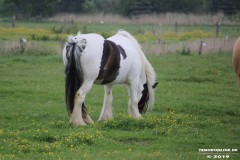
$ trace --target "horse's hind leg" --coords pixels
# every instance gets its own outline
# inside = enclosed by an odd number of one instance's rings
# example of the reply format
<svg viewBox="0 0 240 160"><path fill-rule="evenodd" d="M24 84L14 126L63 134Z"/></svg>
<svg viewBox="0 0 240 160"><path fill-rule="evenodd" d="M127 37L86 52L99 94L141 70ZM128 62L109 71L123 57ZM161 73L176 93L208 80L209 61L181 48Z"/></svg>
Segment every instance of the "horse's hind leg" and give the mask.
<svg viewBox="0 0 240 160"><path fill-rule="evenodd" d="M138 85L138 80L133 81L131 84L128 85L129 93L129 100L128 109L129 115L133 116L135 118L140 118L141 116L138 109L138 101L137 97Z"/></svg>
<svg viewBox="0 0 240 160"><path fill-rule="evenodd" d="M105 120L109 118L112 118L112 99L113 101L112 92L112 85L106 85L104 86L105 92L104 103L102 108L100 116L98 121Z"/></svg>
<svg viewBox="0 0 240 160"><path fill-rule="evenodd" d="M90 123L93 122L89 116L90 115L87 115L86 109L84 104L84 100L87 93L88 93L92 86L93 82L86 82L88 83L83 83L83 84L77 92L76 91L74 102L74 108L70 117L70 122L78 126L85 125L87 124L83 121L85 120L85 121Z"/></svg>
<svg viewBox="0 0 240 160"><path fill-rule="evenodd" d="M87 123L89 123L93 124L94 123L90 116L87 114L87 110L85 106L85 104L83 101L82 108L82 116L83 120Z"/></svg>

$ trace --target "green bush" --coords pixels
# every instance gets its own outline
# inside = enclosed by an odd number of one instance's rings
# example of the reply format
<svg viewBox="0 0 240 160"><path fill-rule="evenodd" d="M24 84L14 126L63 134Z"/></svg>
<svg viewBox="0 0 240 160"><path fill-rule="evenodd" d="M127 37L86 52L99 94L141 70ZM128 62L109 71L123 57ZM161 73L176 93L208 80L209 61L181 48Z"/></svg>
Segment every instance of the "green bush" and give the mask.
<svg viewBox="0 0 240 160"><path fill-rule="evenodd" d="M190 50L190 48L186 49L186 46L184 46L182 50L183 51L177 50L177 52L176 50L177 54L184 55L191 55Z"/></svg>
<svg viewBox="0 0 240 160"><path fill-rule="evenodd" d="M52 31L55 33L59 34L62 33L62 26L57 28L56 27L55 25L54 25L51 30Z"/></svg>
<svg viewBox="0 0 240 160"><path fill-rule="evenodd" d="M46 41L50 39L50 37L46 35L43 35L41 38L41 40Z"/></svg>

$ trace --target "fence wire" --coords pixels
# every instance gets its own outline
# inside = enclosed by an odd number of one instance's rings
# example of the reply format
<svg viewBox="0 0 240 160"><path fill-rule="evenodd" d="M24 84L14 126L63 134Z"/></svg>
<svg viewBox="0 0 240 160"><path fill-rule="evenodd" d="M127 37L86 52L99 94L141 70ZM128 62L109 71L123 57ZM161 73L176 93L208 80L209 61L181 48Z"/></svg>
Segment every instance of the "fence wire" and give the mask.
<svg viewBox="0 0 240 160"><path fill-rule="evenodd" d="M160 43L158 42L149 42L141 43L142 49L145 54L154 55L169 54L173 54L179 52L181 52L184 48L188 50L192 53L198 53L200 47L201 41L203 41L202 46L202 54L210 53L214 53L224 51L228 51L232 50L235 42L237 38L218 38L216 39L197 40L191 41L164 41ZM56 42L50 41L36 41L34 42L25 42L23 46L24 46L24 52L27 53L31 53L35 54L39 53L54 54L62 54L62 48L65 44L65 42L63 41ZM20 51L20 46L19 41L12 41L9 40L5 41L0 41L0 53L7 53L12 54L19 53Z"/></svg>
<svg viewBox="0 0 240 160"><path fill-rule="evenodd" d="M143 43L141 44L143 52L146 54L160 55L163 54L172 54L177 52L181 52L184 49L188 50L189 49L191 53L198 53L200 47L201 41L203 41L202 46L202 54L210 53L214 53L224 51L228 51L232 50L235 42L237 38L227 38L229 39L223 38L219 38L215 39L198 40L190 41L164 41L160 43L157 42L153 43Z"/></svg>
<svg viewBox="0 0 240 160"><path fill-rule="evenodd" d="M31 53L35 54L40 53L57 54L60 54L61 52L61 44L60 42L44 41L36 41L34 42L26 42L23 44L24 48L24 52L27 53ZM18 41L0 41L0 53L7 53L12 54L19 53L20 51L20 42Z"/></svg>

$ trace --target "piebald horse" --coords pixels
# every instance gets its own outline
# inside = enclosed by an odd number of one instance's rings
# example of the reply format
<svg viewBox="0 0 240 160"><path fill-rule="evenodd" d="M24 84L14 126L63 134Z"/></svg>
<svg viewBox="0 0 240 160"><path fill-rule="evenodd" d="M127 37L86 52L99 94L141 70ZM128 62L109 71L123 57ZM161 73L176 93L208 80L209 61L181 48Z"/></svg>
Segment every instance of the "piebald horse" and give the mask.
<svg viewBox="0 0 240 160"><path fill-rule="evenodd" d="M238 77L238 81L239 87L240 89L240 36L235 43L234 45L233 52L233 57L232 59L233 67Z"/></svg>
<svg viewBox="0 0 240 160"><path fill-rule="evenodd" d="M99 119L99 121L108 119L112 117L112 86L118 84L124 84L128 85L129 95L128 111L130 115L136 118L140 118L144 107L148 101L148 107L147 111L150 111L154 105L154 89L156 86L155 79L156 75L153 68L146 58L139 45L136 39L127 32L120 29L117 34L105 40L101 35L95 34L84 34L78 33L76 37L70 36L63 51L63 58L66 78L65 79L65 94L67 110L70 117L70 122L78 126L85 125L88 123L94 123L93 121L87 113L84 100L86 96L93 84L104 85L105 95L103 105Z"/></svg>

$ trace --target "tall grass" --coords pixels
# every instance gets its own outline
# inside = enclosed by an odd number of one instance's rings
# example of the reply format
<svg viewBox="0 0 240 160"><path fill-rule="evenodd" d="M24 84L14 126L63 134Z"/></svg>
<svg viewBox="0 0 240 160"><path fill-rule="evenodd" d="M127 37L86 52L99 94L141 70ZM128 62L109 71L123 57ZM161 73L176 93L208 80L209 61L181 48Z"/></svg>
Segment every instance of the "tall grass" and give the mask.
<svg viewBox="0 0 240 160"><path fill-rule="evenodd" d="M22 28L8 28L0 27L0 31L1 35L0 36L0 40L15 40L20 38L18 37L23 37L28 40L41 40L45 41L50 40L58 40L61 38L59 37L67 38L68 34L56 33L55 34L54 30L37 29L32 29L26 28L20 27Z"/></svg>
<svg viewBox="0 0 240 160"><path fill-rule="evenodd" d="M215 25L216 21L224 24L239 24L240 20L238 16L237 16L232 20L230 19L222 13L219 13L215 15L207 14L198 15L194 14L172 13L156 14L148 15L144 15L136 17L129 18L120 16L118 15L106 14L100 13L102 14L96 14L82 15L70 14L67 13L63 14L58 14L51 18L49 18L49 21L61 21L64 19L68 21L71 21L72 19L77 22L86 23L100 23L101 21L108 24L147 24L168 25L173 25L176 21L178 24L187 25L193 25L195 24L200 25L198 24L205 25Z"/></svg>

